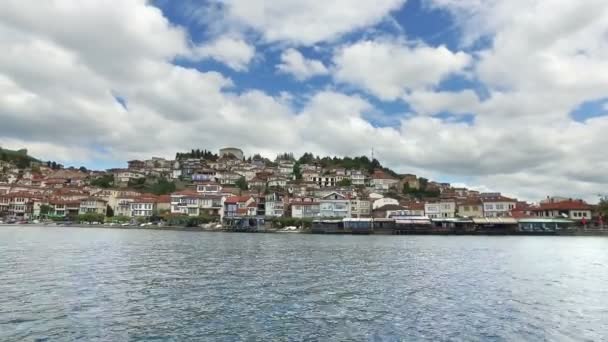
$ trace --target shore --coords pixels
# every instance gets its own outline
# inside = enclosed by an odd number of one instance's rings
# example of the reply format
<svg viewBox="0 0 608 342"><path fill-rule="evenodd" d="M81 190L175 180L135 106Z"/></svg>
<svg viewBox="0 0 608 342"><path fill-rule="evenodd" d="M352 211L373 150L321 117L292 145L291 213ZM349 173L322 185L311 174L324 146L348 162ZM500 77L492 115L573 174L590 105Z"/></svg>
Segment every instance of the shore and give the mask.
<svg viewBox="0 0 608 342"><path fill-rule="evenodd" d="M11 224L1 223L0 227L43 227L51 229L54 228L75 228L96 229L100 228L130 230L135 229L157 231L174 231L203 232L256 233L301 234L313 234L310 230L285 230L272 228L261 231L232 231L227 229L219 228L174 226L148 226L130 225L126 226L118 225L100 224L96 225L80 224L61 225L49 224ZM586 231L580 230L565 234L530 232L500 233L498 234L473 232L467 233L435 232L400 234L398 235L433 235L456 236L468 235L473 236L494 236L498 235L503 236L589 236L608 237L608 231ZM348 233L339 233L337 234L314 234L316 235L353 235ZM382 235L387 236L399 234L372 234L353 234L356 235Z"/></svg>

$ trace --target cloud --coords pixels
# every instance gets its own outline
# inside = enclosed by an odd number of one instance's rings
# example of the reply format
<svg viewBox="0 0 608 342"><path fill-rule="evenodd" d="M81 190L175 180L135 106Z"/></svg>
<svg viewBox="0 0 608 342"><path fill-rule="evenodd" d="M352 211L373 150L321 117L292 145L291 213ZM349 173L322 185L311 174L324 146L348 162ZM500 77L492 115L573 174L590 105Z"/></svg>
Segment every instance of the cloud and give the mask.
<svg viewBox="0 0 608 342"><path fill-rule="evenodd" d="M339 48L332 59L335 65L333 77L338 82L354 85L374 95L383 100L394 100L404 95L406 91L414 89L422 89L435 86L449 75L460 72L471 62L471 57L463 52L452 52L444 46L434 47L418 44L410 46L405 43L396 41L387 41L365 40Z"/></svg>
<svg viewBox="0 0 608 342"><path fill-rule="evenodd" d="M604 38L608 32L608 5L604 1L564 2L562 9L556 0L546 0L530 6L521 1L466 1L473 9L467 11L490 42L469 53L450 51L447 47L405 42L396 38L356 40L336 46L331 65L326 67L335 82L352 87L347 94L334 84L303 83L308 92L303 96L293 89L282 89L279 82L269 91L247 87L217 71L174 65L174 59L198 53L186 28L170 22L160 10L143 0L125 0L110 6L96 1L74 2L5 1L0 11L0 145L28 149L43 159L76 160L125 160L159 155L171 158L176 151L199 148L215 149L227 145L242 146L248 155L259 151L269 156L286 151L334 155L369 155L372 147L382 162L403 173L416 172L423 176L464 179L469 183L535 200L552 193L595 199L595 194L608 186L603 149L608 143L608 116L596 112L583 122L573 121L569 113L587 100L605 98L608 85L608 47ZM306 19L314 12L330 24L328 32L313 32L312 23L292 22L267 13L285 13L284 3L273 2L263 9L254 8L250 19L238 19L234 8L224 8L230 18L262 33L267 42L310 42L329 38L382 19L391 9L378 10L379 15L359 15L360 7L348 5L345 17L365 16L365 20L336 31L332 19L333 3L326 6L326 15L313 3L299 3L300 12ZM437 84L463 69L469 79L485 91L482 99L471 89L445 90ZM412 113L405 115L389 113L376 99L351 89L360 89L383 100L398 99L408 103ZM320 73L302 55L303 69L291 68L298 64L283 60L284 70L305 77ZM474 124L451 122L434 115L441 112L475 114ZM453 7L456 2L435 3L451 13L465 36L474 34ZM396 123L390 127L376 127L368 118L379 115L391 116ZM251 59L235 57L233 66L246 68ZM219 35L209 40L208 47L224 37L238 41L237 36ZM116 102L116 95L129 101L126 108ZM225 62L239 53L219 56ZM249 3L230 2L227 6L245 6ZM513 10L506 15L496 11L506 8Z"/></svg>
<svg viewBox="0 0 608 342"><path fill-rule="evenodd" d="M318 75L324 75L329 72L322 62L316 60L306 59L298 50L291 48L281 53L281 64L277 65L277 70L282 73L291 74L296 79L302 81Z"/></svg>
<svg viewBox="0 0 608 342"><path fill-rule="evenodd" d="M479 108L479 100L474 91L468 89L460 91L452 92L443 91L435 92L422 90L413 92L404 96L404 100L408 102L412 109L417 113L425 115L431 115L443 112L449 112L459 114L475 113Z"/></svg>
<svg viewBox="0 0 608 342"><path fill-rule="evenodd" d="M222 4L223 12L220 25L227 25L231 27L241 26L259 32L266 42L285 42L298 45L312 45L316 43L333 40L347 33L376 24L386 17L390 12L403 6L406 0L379 0L375 1L355 0L314 1L286 0L276 1L270 0L230 0L218 2Z"/></svg>
<svg viewBox="0 0 608 342"><path fill-rule="evenodd" d="M235 38L227 36L221 36L212 41L195 48L192 54L191 58L196 59L201 59L210 58L222 63L237 71L246 71L250 62L251 62L255 55L255 47L249 44L244 40L240 38Z"/></svg>

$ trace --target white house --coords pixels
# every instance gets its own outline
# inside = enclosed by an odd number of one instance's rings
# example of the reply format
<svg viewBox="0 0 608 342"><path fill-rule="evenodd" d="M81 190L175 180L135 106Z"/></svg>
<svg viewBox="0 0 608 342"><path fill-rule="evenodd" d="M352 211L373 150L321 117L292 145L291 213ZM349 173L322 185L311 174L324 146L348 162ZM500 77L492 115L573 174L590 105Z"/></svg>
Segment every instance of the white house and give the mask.
<svg viewBox="0 0 608 342"><path fill-rule="evenodd" d="M350 200L345 196L336 192L333 192L324 196L320 200L320 217L339 217L346 218L351 216L351 211Z"/></svg>
<svg viewBox="0 0 608 342"><path fill-rule="evenodd" d="M505 197L500 194L482 194L480 198L483 204L483 213L484 217L502 217L511 216L511 210L515 208L517 201L513 199Z"/></svg>
<svg viewBox="0 0 608 342"><path fill-rule="evenodd" d="M433 202L425 203L425 215L430 218L451 218L455 217L456 209L456 203L453 201L442 201L438 202Z"/></svg>

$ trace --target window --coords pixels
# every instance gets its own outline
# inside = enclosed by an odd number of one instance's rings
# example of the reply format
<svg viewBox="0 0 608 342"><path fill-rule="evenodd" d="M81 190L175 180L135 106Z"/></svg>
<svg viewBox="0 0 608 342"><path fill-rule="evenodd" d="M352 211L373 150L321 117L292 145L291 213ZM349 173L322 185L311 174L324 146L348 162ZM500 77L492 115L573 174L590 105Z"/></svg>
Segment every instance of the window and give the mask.
<svg viewBox="0 0 608 342"><path fill-rule="evenodd" d="M470 207L468 206L464 206L463 211L468 211L466 212L470 211Z"/></svg>
<svg viewBox="0 0 608 342"><path fill-rule="evenodd" d="M486 210L493 210L494 208L493 204L486 204L485 207Z"/></svg>
<svg viewBox="0 0 608 342"><path fill-rule="evenodd" d="M496 210L504 210L504 204L496 204Z"/></svg>

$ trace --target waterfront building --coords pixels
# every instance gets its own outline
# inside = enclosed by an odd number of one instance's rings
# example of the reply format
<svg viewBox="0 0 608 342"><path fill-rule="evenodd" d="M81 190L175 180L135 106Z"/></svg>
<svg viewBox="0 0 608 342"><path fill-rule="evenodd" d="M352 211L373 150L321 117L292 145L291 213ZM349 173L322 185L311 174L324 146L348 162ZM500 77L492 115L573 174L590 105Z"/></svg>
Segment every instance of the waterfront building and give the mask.
<svg viewBox="0 0 608 342"><path fill-rule="evenodd" d="M265 216L274 217L282 217L285 213L285 194L277 192L273 192L265 195Z"/></svg>
<svg viewBox="0 0 608 342"><path fill-rule="evenodd" d="M90 197L80 201L80 209L79 213L82 214L91 213L102 214L106 214L107 205L107 201L104 200L98 197Z"/></svg>
<svg viewBox="0 0 608 342"><path fill-rule="evenodd" d="M464 217L484 217L483 208L483 202L478 198L468 198L458 203L457 211L459 216Z"/></svg>
<svg viewBox="0 0 608 342"><path fill-rule="evenodd" d="M483 204L483 211L484 217L507 217L511 215L511 210L514 209L517 203L517 200L513 199L503 196L499 193L483 193L479 196Z"/></svg>
<svg viewBox="0 0 608 342"><path fill-rule="evenodd" d="M434 202L429 202L425 204L425 215L430 218L451 218L455 217L456 209L456 205L455 201L451 200L444 200L440 201Z"/></svg>
<svg viewBox="0 0 608 342"><path fill-rule="evenodd" d="M376 209L382 207L386 205L399 205L399 201L395 199L387 197L382 197L384 198L375 199L373 202L372 209Z"/></svg>
<svg viewBox="0 0 608 342"><path fill-rule="evenodd" d="M299 197L290 199L291 217L300 219L307 218L311 218L318 217L320 213L320 204L316 198L308 197Z"/></svg>
<svg viewBox="0 0 608 342"><path fill-rule="evenodd" d="M346 196L336 192L333 192L324 196L320 200L320 217L326 217L345 218L351 216L350 210L351 208L350 204L350 200Z"/></svg>
<svg viewBox="0 0 608 342"><path fill-rule="evenodd" d="M532 208L531 211L535 216L549 218L561 217L579 221L585 220L589 221L592 216L592 207L584 201L579 199L578 200L568 199L549 199L548 201L544 201L536 208Z"/></svg>
<svg viewBox="0 0 608 342"><path fill-rule="evenodd" d="M248 208L249 204L254 203L254 198L251 196L232 196L225 199L223 203L223 209L221 214L222 218L227 217L235 217L239 216L239 209Z"/></svg>

